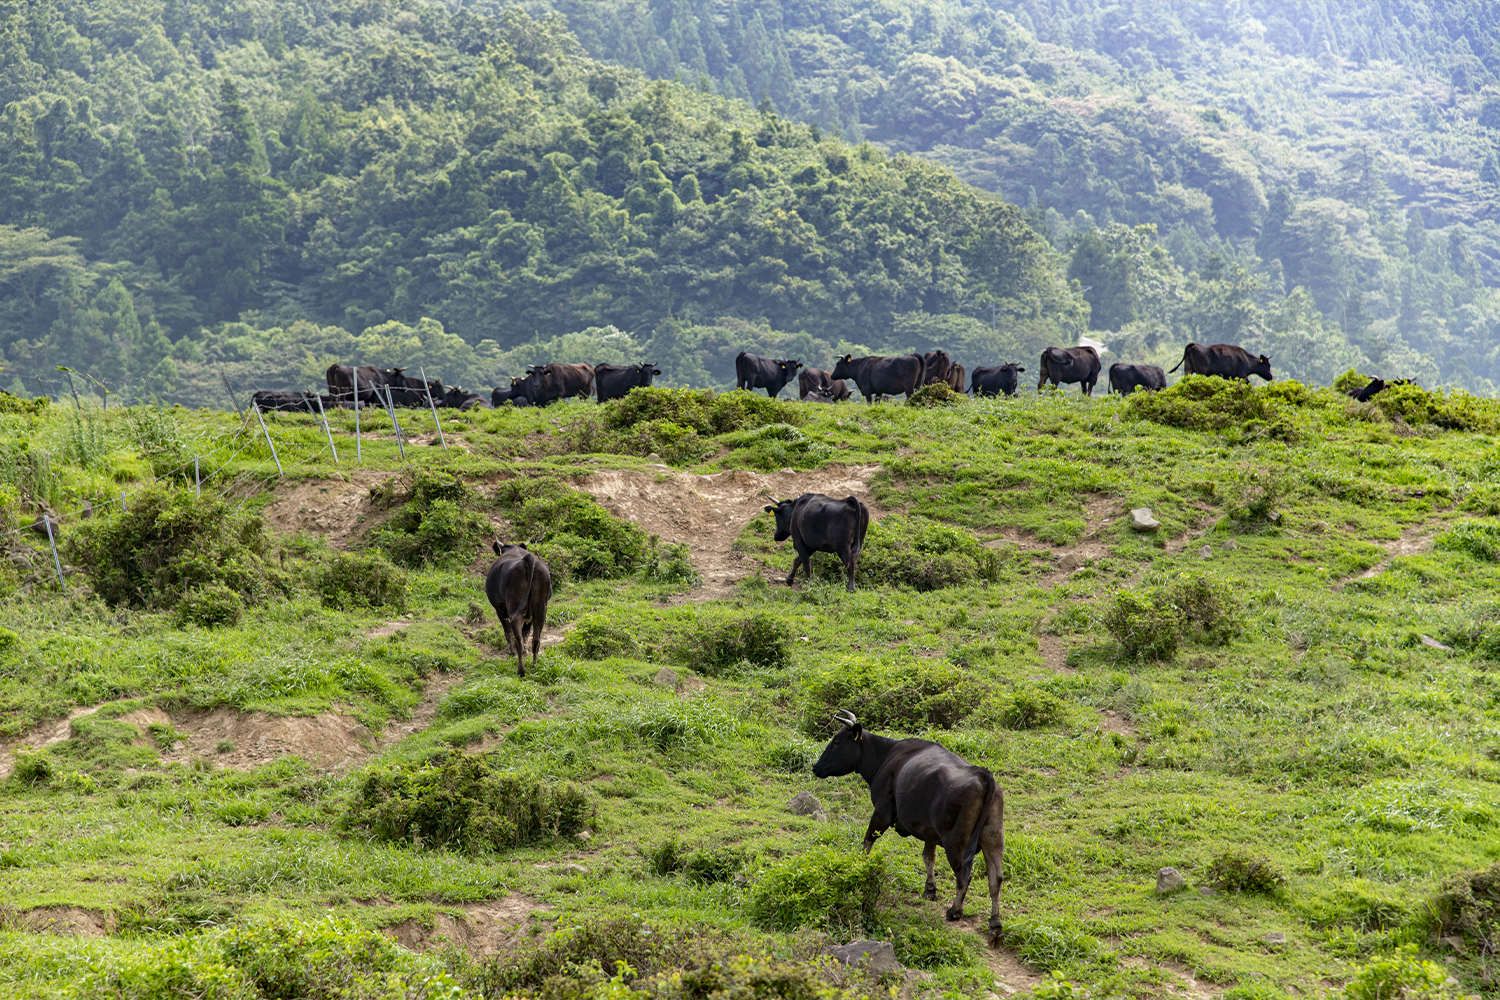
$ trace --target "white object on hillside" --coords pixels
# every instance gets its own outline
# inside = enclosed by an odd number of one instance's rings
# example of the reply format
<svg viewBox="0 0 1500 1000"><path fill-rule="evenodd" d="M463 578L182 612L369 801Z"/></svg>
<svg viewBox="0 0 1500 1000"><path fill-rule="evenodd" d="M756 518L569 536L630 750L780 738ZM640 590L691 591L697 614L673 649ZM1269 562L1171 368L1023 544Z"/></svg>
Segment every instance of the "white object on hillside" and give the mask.
<svg viewBox="0 0 1500 1000"><path fill-rule="evenodd" d="M1089 337L1084 336L1080 336L1079 341L1079 346L1094 348L1100 355L1107 351L1105 344Z"/></svg>

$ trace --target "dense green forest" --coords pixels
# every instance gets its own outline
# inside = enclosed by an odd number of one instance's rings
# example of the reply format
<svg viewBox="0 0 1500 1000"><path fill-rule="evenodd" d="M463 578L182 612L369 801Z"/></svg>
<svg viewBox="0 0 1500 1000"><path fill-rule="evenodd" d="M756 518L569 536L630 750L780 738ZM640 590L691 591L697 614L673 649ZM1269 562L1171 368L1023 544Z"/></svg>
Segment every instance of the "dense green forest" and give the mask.
<svg viewBox="0 0 1500 1000"><path fill-rule="evenodd" d="M311 386L332 360L420 366L454 384L493 385L529 361L653 359L673 384L727 385L741 347L828 363L834 352L948 347L970 364L1022 359L1091 330L1118 358L1174 362L1183 341L1236 341L1274 356L1278 374L1324 384L1350 366L1493 393L1500 374L1500 236L1491 217L1500 171L1490 144L1500 119L1494 16L1485 5L1250 4L928 3L635 0L529 3L85 3L74 0L0 1L0 346L11 391L63 393L62 365L76 388L223 406L222 374L239 389Z"/></svg>
<svg viewBox="0 0 1500 1000"><path fill-rule="evenodd" d="M1500 336L1500 232L1494 221L1500 166L1493 148L1500 125L1500 9L1483 2L1098 2L1094 0L827 0L551 0L526 9L562 11L590 53L749 100L820 127L948 164L964 179L1033 210L1087 292L1094 330L1137 332L1153 345L1166 330L1190 336L1204 324L1168 315L1192 296L1193 280L1242 269L1238 288L1267 313L1282 310L1281 297L1301 286L1319 314L1373 365L1493 393ZM1156 300L1133 280L1132 240L1109 224L1151 225L1176 266L1159 275ZM1265 318L1238 325L1238 339L1265 342Z"/></svg>

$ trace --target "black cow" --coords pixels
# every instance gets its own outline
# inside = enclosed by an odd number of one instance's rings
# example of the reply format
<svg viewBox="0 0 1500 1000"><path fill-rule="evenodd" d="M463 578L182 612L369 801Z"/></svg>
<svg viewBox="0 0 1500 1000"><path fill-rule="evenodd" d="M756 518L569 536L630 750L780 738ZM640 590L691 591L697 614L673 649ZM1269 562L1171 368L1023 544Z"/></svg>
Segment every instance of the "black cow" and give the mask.
<svg viewBox="0 0 1500 1000"><path fill-rule="evenodd" d="M252 394L252 404L263 412L295 412L318 413L318 395L310 392L282 392L258 391ZM332 397L328 397L328 402L332 403Z"/></svg>
<svg viewBox="0 0 1500 1000"><path fill-rule="evenodd" d="M975 367L971 377L971 393L976 397L983 395L998 395L1015 396L1018 388L1018 374L1027 370L1017 363L1008 363L1003 365Z"/></svg>
<svg viewBox="0 0 1500 1000"><path fill-rule="evenodd" d="M634 388L651 386L653 377L662 374L654 363L641 363L630 366L620 366L601 364L594 366L597 399L599 403L623 397Z"/></svg>
<svg viewBox="0 0 1500 1000"><path fill-rule="evenodd" d="M836 716L843 724L812 769L816 778L835 777L857 772L868 784L874 810L862 845L867 855L879 835L892 826L900 836L922 840L927 876L923 898L937 899L934 867L937 846L942 846L957 883L956 898L945 914L949 921L961 919L975 859L981 848L985 857L991 904L989 927L991 946L998 944L1003 930L999 910L1004 844L1004 795L989 770L971 764L935 742L914 738L898 740L865 731L852 713L842 711Z"/></svg>
<svg viewBox="0 0 1500 1000"><path fill-rule="evenodd" d="M327 369L326 376L329 395L344 401L353 401L356 376L357 378L360 402L364 404L374 403L381 404L375 393L375 386L395 386L405 388L404 368L380 369L374 366L365 365L357 366L334 364Z"/></svg>
<svg viewBox="0 0 1500 1000"><path fill-rule="evenodd" d="M1138 389L1157 391L1167 388L1165 375L1159 366L1139 364L1115 363L1109 367L1107 393L1111 391L1126 395Z"/></svg>
<svg viewBox="0 0 1500 1000"><path fill-rule="evenodd" d="M764 387L769 397L774 399L803 366L798 359L771 359L741 351L736 357L736 389L751 390Z"/></svg>
<svg viewBox="0 0 1500 1000"><path fill-rule="evenodd" d="M471 408L475 405L486 405L480 393L469 392L457 386L444 387L444 389L441 396L434 396L434 402L436 406L461 410Z"/></svg>
<svg viewBox="0 0 1500 1000"><path fill-rule="evenodd" d="M586 363L576 364L549 363L541 366L530 366L528 371L537 375L540 382L540 402L536 393L531 395L531 402L536 405L545 405L561 399L576 397L587 398L593 394L594 384L594 367Z"/></svg>
<svg viewBox="0 0 1500 1000"><path fill-rule="evenodd" d="M1062 383L1079 383L1084 395L1091 396L1100 372L1101 364L1097 350L1089 345L1071 348L1048 347L1041 355L1041 371L1037 388L1038 392L1049 380L1054 387Z"/></svg>
<svg viewBox="0 0 1500 1000"><path fill-rule="evenodd" d="M518 676L525 677L524 642L529 632L532 640L532 663L535 668L546 620L547 605L552 594L550 569L545 561L529 551L524 543L502 545L496 540L491 546L498 557L487 573L485 585L486 595L500 620L507 642L507 652L514 647L518 665Z"/></svg>
<svg viewBox="0 0 1500 1000"><path fill-rule="evenodd" d="M1190 343L1185 348L1183 358L1170 372L1175 372L1180 368L1184 368L1184 373L1240 379L1248 382L1250 375L1257 375L1268 381L1273 380L1269 356L1262 354L1257 358L1237 345L1221 344L1207 346Z"/></svg>
<svg viewBox="0 0 1500 1000"><path fill-rule="evenodd" d="M511 386L509 390L508 397L514 406L546 406L550 401L544 392L542 375L539 371L531 370L526 375L512 378Z"/></svg>
<svg viewBox="0 0 1500 1000"><path fill-rule="evenodd" d="M832 404L839 401L827 389L814 389L800 397L801 402L806 403L821 403Z"/></svg>
<svg viewBox="0 0 1500 1000"><path fill-rule="evenodd" d="M804 401L829 402L847 401L851 396L846 382L841 379L834 379L829 371L822 369L807 368L798 374L799 396Z"/></svg>
<svg viewBox="0 0 1500 1000"><path fill-rule="evenodd" d="M954 392L963 393L966 373L964 365L953 363L950 366L947 377L947 383Z"/></svg>
<svg viewBox="0 0 1500 1000"><path fill-rule="evenodd" d="M924 370L922 380L923 385L939 382L948 382L951 363L949 356L943 350L934 350L923 355Z"/></svg>
<svg viewBox="0 0 1500 1000"><path fill-rule="evenodd" d="M1413 384L1411 379L1403 378L1387 381L1376 376L1364 387L1350 394L1356 401L1367 402L1374 396L1388 388L1396 386Z"/></svg>
<svg viewBox="0 0 1500 1000"><path fill-rule="evenodd" d="M829 552L839 555L847 573L847 590L854 593L856 566L868 527L869 513L867 506L852 496L839 500L821 494L807 493L795 499L780 501L763 509L774 514L776 522L774 540L780 542L791 537L796 554L786 585L793 585L799 564L806 567L806 577L810 580L810 557L815 552Z"/></svg>
<svg viewBox="0 0 1500 1000"><path fill-rule="evenodd" d="M901 356L872 356L856 359L847 354L839 358L831 374L835 379L850 379L855 382L868 405L878 395L892 395L904 392L908 398L920 388L925 370L924 357L915 353Z"/></svg>

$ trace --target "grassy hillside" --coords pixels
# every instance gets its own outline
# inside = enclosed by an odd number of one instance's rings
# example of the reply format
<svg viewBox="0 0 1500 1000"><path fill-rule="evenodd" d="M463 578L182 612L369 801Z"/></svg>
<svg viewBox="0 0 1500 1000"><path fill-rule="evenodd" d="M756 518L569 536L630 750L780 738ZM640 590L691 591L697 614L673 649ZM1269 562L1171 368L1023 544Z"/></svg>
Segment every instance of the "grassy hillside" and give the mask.
<svg viewBox="0 0 1500 1000"><path fill-rule="evenodd" d="M1500 409L1490 401L1394 388L1369 405L1283 381L1256 389L1194 378L1152 397L1082 399L1072 394L819 407L684 390L646 390L614 404L471 412L435 428L413 412L404 462L387 422L367 415L357 464L351 413L332 416L337 466L321 428L301 415L268 417L284 479L255 426L208 410L10 406L0 419L7 558L0 562L0 736L12 749L0 787L0 996L173 996L870 996L898 985L924 995L1159 996L1178 991L1260 1000L1346 986L1350 997L1486 992L1490 922L1496 823L1499 499L1494 452ZM957 925L921 899L920 846L889 833L860 858L869 800L858 778L811 778L834 708L852 709L875 732L931 737L994 771L1009 800L1003 949L982 948L982 897ZM781 585L790 560L759 507L804 486L862 495L876 512L853 595L824 557L812 584ZM491 536L529 539L560 579L540 667L518 681L481 590ZM892 941L911 978L877 984L815 964L821 946L865 935ZM45 539L27 527L41 505L61 517L62 593ZM819 796L827 819L792 815L787 803L802 790ZM1187 877L1182 893L1153 892L1164 865ZM1157 532L1131 530L1137 507L1154 511ZM196 497L192 456L209 475Z"/></svg>

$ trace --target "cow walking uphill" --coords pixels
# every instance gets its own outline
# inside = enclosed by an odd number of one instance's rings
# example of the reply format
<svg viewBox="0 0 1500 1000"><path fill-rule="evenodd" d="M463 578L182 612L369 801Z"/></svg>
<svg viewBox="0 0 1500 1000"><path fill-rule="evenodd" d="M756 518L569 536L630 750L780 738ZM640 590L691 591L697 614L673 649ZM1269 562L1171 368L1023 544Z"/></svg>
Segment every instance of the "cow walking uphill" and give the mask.
<svg viewBox="0 0 1500 1000"><path fill-rule="evenodd" d="M525 544L502 544L496 540L492 547L498 557L487 573L485 584L486 595L501 623L507 642L507 651L513 648L517 658L518 676L525 677L524 645L528 632L532 641L532 665L535 669L552 589L550 569L545 561L528 550Z"/></svg>
<svg viewBox="0 0 1500 1000"><path fill-rule="evenodd" d="M786 582L788 586L793 585L799 564L806 567L806 578L810 580L810 557L815 552L830 552L839 556L847 573L846 590L855 592L855 577L858 559L868 527L869 511L863 503L852 495L840 501L822 494L807 493L795 499L783 500L764 508L765 512L774 514L776 525L774 539L778 542L791 538L796 555Z"/></svg>
<svg viewBox="0 0 1500 1000"><path fill-rule="evenodd" d="M1004 795L989 770L971 764L935 742L913 738L897 740L866 731L851 712L841 711L835 717L843 724L812 769L816 778L836 777L856 772L867 782L874 810L862 844L866 854L885 829L894 828L898 835L923 841L926 878L923 898L937 899L934 867L937 846L942 847L957 882L956 898L945 914L949 921L961 919L975 859L981 849L985 858L991 904L988 926L991 946L998 944L1003 930L999 910L1004 844Z"/></svg>
<svg viewBox="0 0 1500 1000"><path fill-rule="evenodd" d="M1091 396L1100 372L1101 364L1097 350L1089 345L1071 348L1048 347L1041 355L1038 392L1049 380L1054 387L1062 383L1078 383L1084 395Z"/></svg>
<svg viewBox="0 0 1500 1000"><path fill-rule="evenodd" d="M1250 375L1257 375L1269 382L1273 379L1269 356L1264 354L1256 357L1237 345L1221 344L1206 346L1190 342L1185 348L1183 357L1169 373L1183 367L1185 375L1195 374L1238 379L1248 382Z"/></svg>

